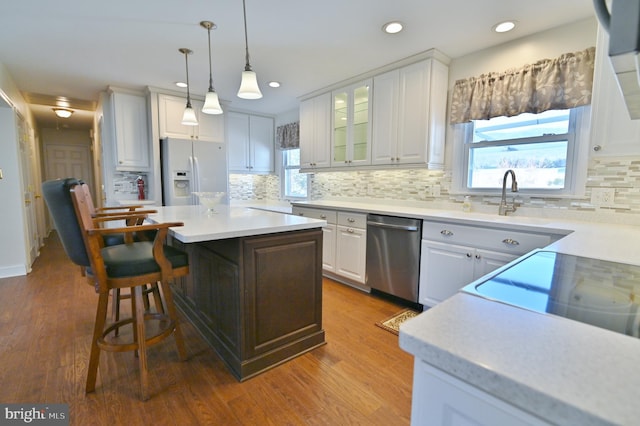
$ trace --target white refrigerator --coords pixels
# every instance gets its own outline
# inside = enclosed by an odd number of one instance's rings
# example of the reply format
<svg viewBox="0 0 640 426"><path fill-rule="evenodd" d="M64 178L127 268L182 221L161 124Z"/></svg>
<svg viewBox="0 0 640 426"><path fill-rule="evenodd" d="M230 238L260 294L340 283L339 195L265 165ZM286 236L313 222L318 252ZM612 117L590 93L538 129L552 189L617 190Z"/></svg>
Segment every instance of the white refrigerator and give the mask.
<svg viewBox="0 0 640 426"><path fill-rule="evenodd" d="M169 206L174 205L184 205L197 204L199 199L191 193L196 192L225 192L224 202L228 202L227 146L222 143L183 139L166 138L161 140L161 152L163 195L163 205Z"/></svg>

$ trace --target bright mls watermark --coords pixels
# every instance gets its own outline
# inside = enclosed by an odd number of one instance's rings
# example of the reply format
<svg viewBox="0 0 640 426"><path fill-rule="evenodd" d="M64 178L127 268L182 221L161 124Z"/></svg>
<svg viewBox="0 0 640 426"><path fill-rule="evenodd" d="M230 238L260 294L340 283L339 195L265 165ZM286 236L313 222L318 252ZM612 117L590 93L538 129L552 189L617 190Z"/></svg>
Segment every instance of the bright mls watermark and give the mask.
<svg viewBox="0 0 640 426"><path fill-rule="evenodd" d="M70 424L69 419L69 408L68 404L0 404L0 426L8 425L31 424L41 426L67 426Z"/></svg>

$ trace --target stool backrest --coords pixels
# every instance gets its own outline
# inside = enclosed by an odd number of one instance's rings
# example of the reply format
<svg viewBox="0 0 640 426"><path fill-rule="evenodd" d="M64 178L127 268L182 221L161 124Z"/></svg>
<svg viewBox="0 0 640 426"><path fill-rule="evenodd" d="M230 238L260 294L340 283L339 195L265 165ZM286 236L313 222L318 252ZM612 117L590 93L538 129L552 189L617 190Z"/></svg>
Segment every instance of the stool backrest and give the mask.
<svg viewBox="0 0 640 426"><path fill-rule="evenodd" d="M86 268L90 266L90 262L84 240L83 232L80 228L71 196L70 190L81 183L78 179L72 178L60 179L47 181L42 184L43 197L49 210L65 252L70 259L75 263Z"/></svg>

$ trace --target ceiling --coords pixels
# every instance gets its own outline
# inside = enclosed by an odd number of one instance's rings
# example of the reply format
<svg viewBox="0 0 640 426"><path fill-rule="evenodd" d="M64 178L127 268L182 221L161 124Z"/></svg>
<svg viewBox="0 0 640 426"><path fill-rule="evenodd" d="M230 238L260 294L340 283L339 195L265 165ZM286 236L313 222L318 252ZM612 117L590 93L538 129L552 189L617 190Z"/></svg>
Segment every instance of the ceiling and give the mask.
<svg viewBox="0 0 640 426"><path fill-rule="evenodd" d="M591 0L321 0L246 0L250 60L264 95L261 100L240 100L236 95L245 61L245 49L242 0L113 0L97 2L82 0L23 0L1 2L0 11L0 60L30 103L39 127L89 128L99 93L110 86L143 90L146 86L183 91L173 84L185 80L185 61L178 49L185 46L195 52L189 56L189 76L192 94L204 96L208 87L208 64L207 31L198 24L208 19L218 26L211 34L213 77L215 89L230 108L274 114L297 108L298 97L403 58L433 48L455 58L537 32L594 16ZM51 109L51 100L58 96L68 97L77 111L70 119L57 121ZM518 25L514 31L504 34L493 33L492 26L504 19L516 20ZM400 34L388 35L381 31L382 24L391 20L400 20L406 28ZM282 87L275 89L266 84L273 79L279 81Z"/></svg>

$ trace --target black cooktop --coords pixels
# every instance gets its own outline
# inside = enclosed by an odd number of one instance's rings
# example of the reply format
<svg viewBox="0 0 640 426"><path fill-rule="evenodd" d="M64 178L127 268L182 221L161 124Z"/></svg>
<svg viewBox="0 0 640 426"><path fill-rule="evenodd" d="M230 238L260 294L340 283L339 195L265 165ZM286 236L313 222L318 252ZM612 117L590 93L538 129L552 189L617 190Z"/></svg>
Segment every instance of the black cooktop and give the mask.
<svg viewBox="0 0 640 426"><path fill-rule="evenodd" d="M466 292L531 310L560 316L640 338L638 306L640 302L640 266L612 262L546 251L536 251L483 282L471 284L464 288Z"/></svg>

